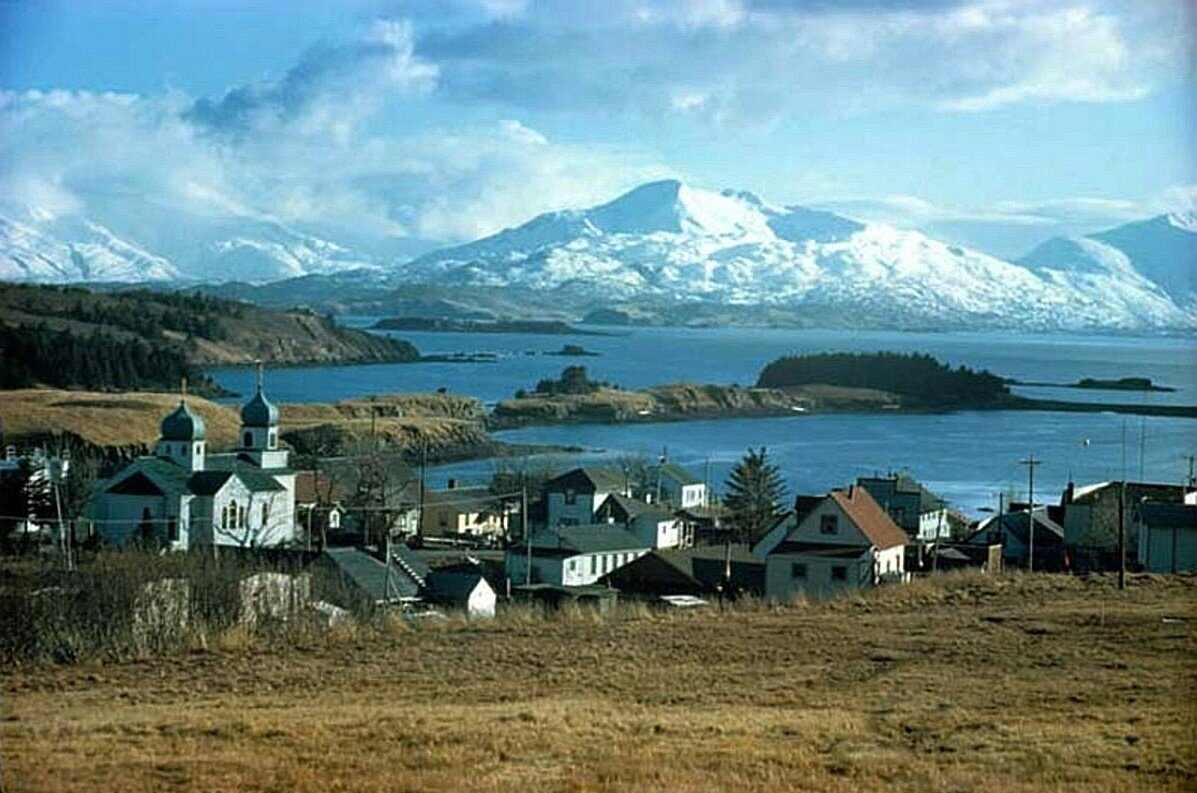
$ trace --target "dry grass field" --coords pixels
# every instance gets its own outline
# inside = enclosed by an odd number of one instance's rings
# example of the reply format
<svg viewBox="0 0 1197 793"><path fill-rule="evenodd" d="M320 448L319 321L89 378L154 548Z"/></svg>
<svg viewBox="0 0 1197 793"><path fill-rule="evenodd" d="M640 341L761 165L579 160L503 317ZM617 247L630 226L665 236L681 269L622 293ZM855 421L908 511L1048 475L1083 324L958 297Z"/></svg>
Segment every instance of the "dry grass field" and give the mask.
<svg viewBox="0 0 1197 793"><path fill-rule="evenodd" d="M1107 578L964 576L827 603L676 614L630 609L607 618L569 611L543 620L516 615L485 624L457 620L411 627L401 622L339 630L296 646L231 632L182 654L109 664L6 669L3 674L3 770L7 790L536 791L1069 791L1194 790L1197 782L1197 579L1136 577L1123 593Z"/></svg>

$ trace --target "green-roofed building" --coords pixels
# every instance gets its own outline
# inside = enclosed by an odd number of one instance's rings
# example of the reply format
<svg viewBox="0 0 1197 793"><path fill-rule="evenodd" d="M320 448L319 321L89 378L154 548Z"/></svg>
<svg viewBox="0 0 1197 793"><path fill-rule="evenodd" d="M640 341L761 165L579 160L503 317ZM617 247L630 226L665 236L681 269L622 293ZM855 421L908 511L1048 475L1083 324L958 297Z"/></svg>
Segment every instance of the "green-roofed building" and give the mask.
<svg viewBox="0 0 1197 793"><path fill-rule="evenodd" d="M298 541L294 506L295 472L288 467L288 452L278 447L278 410L266 400L260 373L257 391L242 411L241 446L227 453L209 454L206 447L206 430L203 420L182 397L177 407L163 419L154 454L137 458L101 486L90 511L95 526L110 544L121 546L134 542L177 550L206 546L273 547L292 545Z"/></svg>
<svg viewBox="0 0 1197 793"><path fill-rule="evenodd" d="M505 558L506 573L514 585L535 584L549 584L569 587L590 585L603 576L649 552L653 546L619 526L607 523L549 528L532 535L530 551L527 541L509 548Z"/></svg>

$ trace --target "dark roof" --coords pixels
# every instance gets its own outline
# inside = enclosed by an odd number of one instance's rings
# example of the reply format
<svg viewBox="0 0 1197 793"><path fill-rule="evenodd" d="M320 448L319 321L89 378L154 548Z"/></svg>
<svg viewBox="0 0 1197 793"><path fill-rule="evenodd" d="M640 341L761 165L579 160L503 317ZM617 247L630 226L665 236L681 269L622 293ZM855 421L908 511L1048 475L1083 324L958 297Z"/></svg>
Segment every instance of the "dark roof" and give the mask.
<svg viewBox="0 0 1197 793"><path fill-rule="evenodd" d="M485 578L480 571L452 570L433 570L426 579L426 588L430 597L442 601L461 604L465 603L481 581L485 582Z"/></svg>
<svg viewBox="0 0 1197 793"><path fill-rule="evenodd" d="M107 488L108 493L118 495L159 496L165 493L148 477L143 473L139 471Z"/></svg>
<svg viewBox="0 0 1197 793"><path fill-rule="evenodd" d="M876 500L884 501L890 492L918 497L920 513L935 511L940 508L941 499L908 474L900 474L884 477L859 477L856 484L869 490Z"/></svg>
<svg viewBox="0 0 1197 793"><path fill-rule="evenodd" d="M690 485L703 484L704 480L678 464L670 462L665 462L655 467L663 477L667 477L676 481L683 486Z"/></svg>
<svg viewBox="0 0 1197 793"><path fill-rule="evenodd" d="M235 470L250 469L254 471L267 473L267 475L296 473L292 468L276 468L262 469L250 454L243 452L230 452L206 455L204 463L205 470Z"/></svg>
<svg viewBox="0 0 1197 793"><path fill-rule="evenodd" d="M1185 529L1197 529L1197 505L1154 502L1146 502L1140 506L1139 513L1143 523L1150 527L1161 527Z"/></svg>
<svg viewBox="0 0 1197 793"><path fill-rule="evenodd" d="M868 549L858 545L847 545L793 541L783 541L772 551L771 555L790 554L805 556L814 556L849 559L856 559L867 553Z"/></svg>
<svg viewBox="0 0 1197 793"><path fill-rule="evenodd" d="M627 481L625 476L619 472L611 469L598 467L583 467L570 470L548 481L544 487L547 492L558 492L570 488L577 490L587 490L595 492L621 492L626 489Z"/></svg>
<svg viewBox="0 0 1197 793"><path fill-rule="evenodd" d="M175 410L162 419L160 426L160 436L162 440L179 441L203 440L205 436L205 425L203 419L188 406L182 398Z"/></svg>
<svg viewBox="0 0 1197 793"><path fill-rule="evenodd" d="M1017 538L1025 544L1028 536L1028 512L1024 510L1017 512L1007 512L984 521L979 526L965 541L971 544L988 543L991 537L1003 533ZM1065 531L1059 524L1049 518L1044 508L1037 508L1035 512L1035 541L1037 545L1051 543L1058 544L1063 542Z"/></svg>
<svg viewBox="0 0 1197 793"><path fill-rule="evenodd" d="M209 496L217 493L234 474L230 471L202 471L192 474L187 483L188 488L193 494Z"/></svg>
<svg viewBox="0 0 1197 793"><path fill-rule="evenodd" d="M132 464L138 472L149 478L159 492L137 493L141 495L157 495L161 494L184 495L188 494L187 481L192 473L179 465L167 459L147 456L139 458ZM113 492L110 488L108 492ZM120 483L115 484L119 487Z"/></svg>
<svg viewBox="0 0 1197 793"><path fill-rule="evenodd" d="M431 574L432 570L418 554L404 544L394 544L390 550L398 566L405 567L410 574L422 579Z"/></svg>
<svg viewBox="0 0 1197 793"><path fill-rule="evenodd" d="M242 408L240 413L243 426L261 428L277 426L279 421L279 409L265 398L262 386L260 382L254 395Z"/></svg>
<svg viewBox="0 0 1197 793"><path fill-rule="evenodd" d="M425 490L424 497L425 507L455 507L460 512L485 512L502 513L502 503L487 487L457 487L440 490Z"/></svg>
<svg viewBox="0 0 1197 793"><path fill-rule="evenodd" d="M419 585L397 565L392 565L389 574L389 588L387 565L366 552L353 548L340 548L335 547L324 550L324 556L330 560L346 578L352 582L366 597L374 602L389 602L401 599L419 597Z"/></svg>
<svg viewBox="0 0 1197 793"><path fill-rule="evenodd" d="M659 505L649 504L634 498L628 497L618 493L612 493L600 504L599 511L603 511L605 506L609 509L616 508L629 520L633 520L641 515L647 515L664 519L673 518L673 513L671 509Z"/></svg>
<svg viewBox="0 0 1197 793"><path fill-rule="evenodd" d="M581 553L648 549L651 545L634 536L621 527L611 524L592 524L594 525L564 527L538 532L532 536L533 550L558 551Z"/></svg>
<svg viewBox="0 0 1197 793"><path fill-rule="evenodd" d="M849 518L874 546L881 550L907 544L908 539L906 534L877 503L865 488L851 486L847 491L833 490L830 495Z"/></svg>

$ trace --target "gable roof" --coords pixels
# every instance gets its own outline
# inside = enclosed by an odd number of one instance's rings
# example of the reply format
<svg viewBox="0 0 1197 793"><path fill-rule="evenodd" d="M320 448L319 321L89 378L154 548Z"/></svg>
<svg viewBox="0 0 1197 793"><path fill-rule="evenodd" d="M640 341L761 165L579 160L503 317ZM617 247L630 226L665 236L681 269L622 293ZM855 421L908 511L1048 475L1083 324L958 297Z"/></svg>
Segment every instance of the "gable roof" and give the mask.
<svg viewBox="0 0 1197 793"><path fill-rule="evenodd" d="M691 472L687 469L673 462L665 462L655 467L663 477L667 477L677 482L682 486L704 484L704 480Z"/></svg>
<svg viewBox="0 0 1197 793"><path fill-rule="evenodd" d="M1002 533L1015 537L1026 544L1028 536L1029 513L1025 509L1017 512L1008 512L983 520L974 532L966 538L965 542L969 544L987 543L992 534ZM1034 514L1035 540L1037 545L1051 542L1058 543L1064 541L1065 529L1048 516L1045 508L1037 507Z"/></svg>
<svg viewBox="0 0 1197 793"><path fill-rule="evenodd" d="M906 534L877 503L864 487L852 486L847 491L833 490L829 495L846 515L875 547L882 550L905 545L908 539Z"/></svg>
<svg viewBox="0 0 1197 793"><path fill-rule="evenodd" d="M191 475L187 483L188 488L193 494L209 496L216 494L234 474L230 471L200 471Z"/></svg>
<svg viewBox="0 0 1197 793"><path fill-rule="evenodd" d="M140 471L136 472L106 489L106 493L118 495L159 496L164 495L163 490L156 485L153 480Z"/></svg>
<svg viewBox="0 0 1197 793"><path fill-rule="evenodd" d="M621 527L611 524L593 524L593 525L562 527L557 529L538 532L532 536L531 541L534 551L558 551L578 553L590 553L612 551L646 550L652 546L648 543L639 539Z"/></svg>
<svg viewBox="0 0 1197 793"><path fill-rule="evenodd" d="M908 474L903 473L884 477L859 477L856 482L858 486L869 489L875 500L879 499L883 501L887 499L890 493L917 497L920 513L932 512L940 509L941 499L914 478Z"/></svg>
<svg viewBox="0 0 1197 793"><path fill-rule="evenodd" d="M455 603L465 603L481 582L489 584L481 572L474 570L435 570L426 578L426 588L429 595L435 599Z"/></svg>
<svg viewBox="0 0 1197 793"><path fill-rule="evenodd" d="M595 492L623 492L627 485L627 480L621 473L608 468L600 467L579 467L566 472L546 482L544 489L548 492L559 492L571 487L577 490L589 490Z"/></svg>
<svg viewBox="0 0 1197 793"><path fill-rule="evenodd" d="M629 520L633 520L642 515L653 517L663 520L673 518L673 512L668 508L653 504L649 504L634 498L628 497L618 493L612 493L599 505L599 512L603 511L605 506L608 510L617 508Z"/></svg>

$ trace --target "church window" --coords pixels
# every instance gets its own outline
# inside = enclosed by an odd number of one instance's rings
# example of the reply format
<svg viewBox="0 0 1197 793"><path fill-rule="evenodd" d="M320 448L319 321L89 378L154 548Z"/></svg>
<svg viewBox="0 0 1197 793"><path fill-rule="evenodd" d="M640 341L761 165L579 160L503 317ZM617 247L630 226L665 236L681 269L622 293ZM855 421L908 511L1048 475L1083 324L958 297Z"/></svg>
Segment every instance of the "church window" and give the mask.
<svg viewBox="0 0 1197 793"><path fill-rule="evenodd" d="M227 530L229 527L229 506L226 506L221 509L221 528Z"/></svg>
<svg viewBox="0 0 1197 793"><path fill-rule="evenodd" d="M267 526L268 522L269 510L269 504L263 503L261 506L261 524L263 528Z"/></svg>
<svg viewBox="0 0 1197 793"><path fill-rule="evenodd" d="M245 448L249 448L253 445L252 441L253 441L252 433L247 431L244 435L244 440L243 444Z"/></svg>
<svg viewBox="0 0 1197 793"><path fill-rule="evenodd" d="M269 434L269 448L274 450L277 446L277 436L276 432L272 430Z"/></svg>

